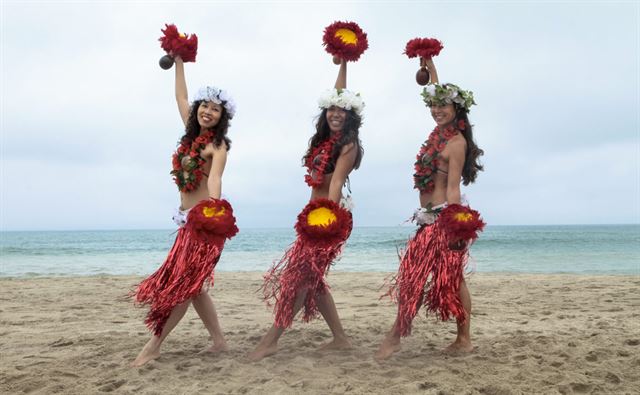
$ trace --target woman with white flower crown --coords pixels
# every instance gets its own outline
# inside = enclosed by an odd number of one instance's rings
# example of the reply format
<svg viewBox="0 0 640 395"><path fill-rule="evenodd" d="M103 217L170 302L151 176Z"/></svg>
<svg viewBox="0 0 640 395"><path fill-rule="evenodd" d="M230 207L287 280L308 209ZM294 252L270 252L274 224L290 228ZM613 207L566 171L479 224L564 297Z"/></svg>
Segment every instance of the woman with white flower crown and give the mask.
<svg viewBox="0 0 640 395"><path fill-rule="evenodd" d="M134 294L137 303L151 306L145 322L154 333L131 365L140 366L160 356L160 348L165 338L178 323L192 304L211 336L212 344L206 351L216 353L226 351L227 347L212 299L207 291L208 286L213 284L213 274L226 238L232 238L238 231L230 204L221 198L222 178L231 141L227 136L229 123L236 111L235 104L226 91L208 86L200 89L194 99L193 103L189 104L184 71L184 63L180 56L175 56L175 93L178 109L185 126L185 132L173 157L173 168L171 172L180 192L180 205L173 218L179 228L176 240L163 265L154 273L139 284Z"/></svg>
<svg viewBox="0 0 640 395"><path fill-rule="evenodd" d="M285 253L284 257L267 273L263 287L265 300L274 302L275 322L248 358L254 362L277 352L277 343L286 328L290 327L296 314L304 307L304 321L308 321L321 314L332 332L334 339L321 349L344 349L352 347L344 331L325 277L333 260L338 257L352 229L350 196L342 196L342 189L348 179L350 172L360 166L363 151L359 137L359 129L362 123L363 102L359 95L346 90L346 61L342 59L334 89L327 92L319 101L319 106L322 110L317 120L315 134L311 137L307 151L302 160L307 168L306 182L312 189L309 203L298 217L298 221L295 227L298 234L296 241Z"/></svg>
<svg viewBox="0 0 640 395"><path fill-rule="evenodd" d="M416 233L409 241L402 257L399 270L388 293L398 302L398 310L396 320L375 354L377 360L387 359L400 348L400 338L411 334L412 321L422 306L444 322L453 316L457 321L457 338L446 351L469 352L473 350L470 334L471 298L464 279L464 270L468 256L468 248L484 225L478 213L466 206L460 192L460 182L466 185L475 181L478 172L484 168L476 161L483 153L473 139L472 128L467 115L471 106L475 104L472 92L463 90L452 84L439 84L437 72L432 59L434 52L425 54L421 61L422 67L428 69L425 84L431 78L432 83L423 89L422 96L436 124L435 128L421 148L416 158L414 180L414 187L419 190L420 209L416 210L413 218L419 227ZM411 57L410 48L413 43L430 45L432 40L415 39L408 43L406 53Z"/></svg>

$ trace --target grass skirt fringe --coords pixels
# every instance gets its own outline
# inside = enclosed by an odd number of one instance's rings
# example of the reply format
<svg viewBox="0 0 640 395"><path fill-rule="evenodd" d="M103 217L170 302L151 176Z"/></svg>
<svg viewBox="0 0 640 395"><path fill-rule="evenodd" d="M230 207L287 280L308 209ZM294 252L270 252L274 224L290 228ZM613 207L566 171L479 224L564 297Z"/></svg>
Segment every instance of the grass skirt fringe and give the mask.
<svg viewBox="0 0 640 395"><path fill-rule="evenodd" d="M402 337L410 335L412 322L422 305L425 305L428 312L435 313L438 318L444 321L448 320L453 316L460 321L465 321L465 312L459 297L459 289L468 258L468 249L460 250L450 250L449 245L449 239L442 224L437 221L433 224L421 227L407 244L406 250L402 256L399 270L393 281L388 293L398 304L398 328Z"/></svg>

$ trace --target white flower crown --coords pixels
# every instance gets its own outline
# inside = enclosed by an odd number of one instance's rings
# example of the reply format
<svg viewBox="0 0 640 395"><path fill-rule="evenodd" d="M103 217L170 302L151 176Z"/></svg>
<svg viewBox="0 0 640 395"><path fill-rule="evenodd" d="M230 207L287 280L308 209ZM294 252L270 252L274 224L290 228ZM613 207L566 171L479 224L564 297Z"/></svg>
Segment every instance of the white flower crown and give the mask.
<svg viewBox="0 0 640 395"><path fill-rule="evenodd" d="M433 105L440 106L448 104L456 104L465 109L466 112L469 112L471 106L476 104L473 96L473 92L460 89L458 86L450 83L446 83L444 84L428 84L423 90L422 95L423 99L427 106L431 107Z"/></svg>
<svg viewBox="0 0 640 395"><path fill-rule="evenodd" d="M233 99L230 94L226 91L212 86L206 86L199 89L196 95L194 96L193 101L207 101L222 105L226 110L228 114L230 119L235 115L236 109L236 105Z"/></svg>
<svg viewBox="0 0 640 395"><path fill-rule="evenodd" d="M318 100L318 104L321 109L327 109L332 106L336 106L346 110L352 110L360 116L365 105L359 93L355 93L346 89L335 89L325 91Z"/></svg>

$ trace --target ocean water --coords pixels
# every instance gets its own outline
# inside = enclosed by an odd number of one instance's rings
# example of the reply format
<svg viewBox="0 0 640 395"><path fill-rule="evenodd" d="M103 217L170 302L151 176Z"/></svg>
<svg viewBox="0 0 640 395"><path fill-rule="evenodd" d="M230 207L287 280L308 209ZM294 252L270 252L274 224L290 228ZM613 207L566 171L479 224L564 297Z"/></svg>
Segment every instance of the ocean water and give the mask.
<svg viewBox="0 0 640 395"><path fill-rule="evenodd" d="M471 249L472 259L471 266L478 272L617 274L640 275L640 225L577 225L573 226L488 226ZM145 275L154 271L163 261L175 238L174 230L148 230L124 231L0 232L0 277L49 276L61 275L66 276L108 274L126 274ZM342 257L331 270L339 271L396 271L398 264L398 252L416 229L410 226L391 227L358 227L354 229ZM278 259L295 237L293 229L243 229L236 237L227 243L216 271L266 271L274 260Z"/></svg>

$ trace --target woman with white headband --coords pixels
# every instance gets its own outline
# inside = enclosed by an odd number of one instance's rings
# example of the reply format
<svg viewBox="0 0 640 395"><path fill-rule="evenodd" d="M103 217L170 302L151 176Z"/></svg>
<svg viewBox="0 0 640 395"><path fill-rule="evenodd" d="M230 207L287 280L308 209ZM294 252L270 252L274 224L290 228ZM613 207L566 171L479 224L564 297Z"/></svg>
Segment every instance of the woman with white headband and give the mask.
<svg viewBox="0 0 640 395"><path fill-rule="evenodd" d="M295 227L298 234L296 241L285 253L284 257L267 273L263 287L265 301L274 302L275 321L253 352L249 353L249 360L256 361L277 352L277 342L286 329L290 327L296 314L304 307L304 321L309 321L321 314L332 332L333 340L325 345L323 349L342 349L352 347L341 323L325 277L333 260L338 257L351 231L352 226L350 197L343 196L342 190L351 171L360 167L363 151L359 137L359 129L362 123L363 102L359 95L346 90L346 61L342 59L335 87L322 96L319 102L321 112L317 120L315 133L310 139L308 148L302 159L307 171L305 181L311 189L310 202L298 217L298 222Z"/></svg>
<svg viewBox="0 0 640 395"><path fill-rule="evenodd" d="M213 273L223 248L225 239L233 237L238 231L230 204L221 198L222 178L231 141L227 136L227 130L236 110L234 102L226 91L208 86L200 89L190 105L188 98L183 59L175 56L175 94L179 112L185 126L185 132L174 155L171 172L180 192L180 205L173 218L179 228L176 240L164 263L156 272L139 284L134 294L137 303L151 306L145 322L154 333L131 365L140 366L160 356L160 348L165 338L178 323L192 304L210 334L213 344L206 351L221 352L227 348L213 302L207 291L208 285L213 285Z"/></svg>

